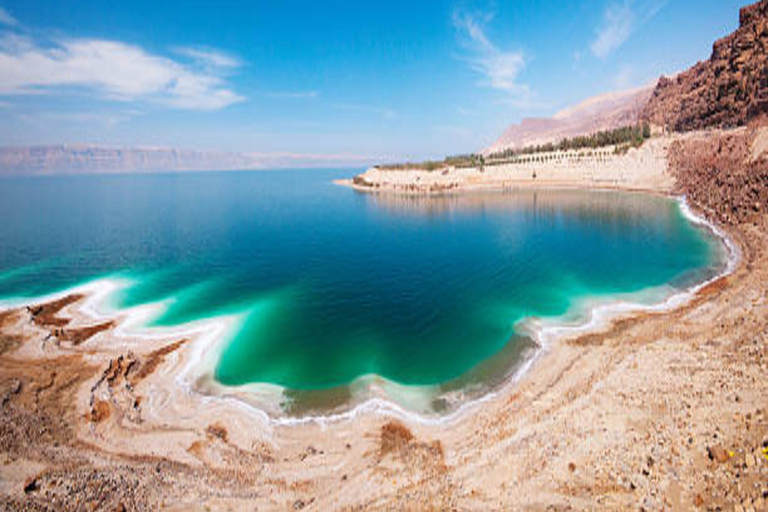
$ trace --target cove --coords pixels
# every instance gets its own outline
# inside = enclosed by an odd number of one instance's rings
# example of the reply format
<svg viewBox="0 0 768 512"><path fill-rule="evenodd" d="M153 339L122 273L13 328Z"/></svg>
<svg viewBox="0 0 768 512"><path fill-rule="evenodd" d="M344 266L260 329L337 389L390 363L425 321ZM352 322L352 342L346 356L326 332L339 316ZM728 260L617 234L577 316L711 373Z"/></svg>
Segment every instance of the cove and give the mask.
<svg viewBox="0 0 768 512"><path fill-rule="evenodd" d="M619 192L563 190L526 190L433 196L369 195L331 184L332 179L348 173L337 169L169 175L4 179L0 188L0 212L6 220L0 228L0 298L36 297L101 277L120 276L132 283L109 299L116 309L161 302L165 305L149 326L170 326L231 313L242 315L239 329L223 344L213 377L224 386L267 384L284 388L290 403L305 397L316 401L323 391L341 401L349 399L352 382L377 377L400 386L439 387L443 392L506 375L530 354L532 341L518 327L529 318L561 318L576 321L589 301L636 294L637 300L651 302L713 276L724 263L724 249L708 229L688 221L674 198Z"/></svg>

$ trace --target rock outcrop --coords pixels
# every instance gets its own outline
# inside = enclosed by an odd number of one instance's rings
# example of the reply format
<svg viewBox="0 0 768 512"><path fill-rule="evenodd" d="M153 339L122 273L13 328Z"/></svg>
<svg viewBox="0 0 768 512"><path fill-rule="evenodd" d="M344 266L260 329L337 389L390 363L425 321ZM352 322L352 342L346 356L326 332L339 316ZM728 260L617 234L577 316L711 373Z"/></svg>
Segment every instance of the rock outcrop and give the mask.
<svg viewBox="0 0 768 512"><path fill-rule="evenodd" d="M763 0L740 10L740 26L736 31L714 43L711 57L673 78L661 77L642 114L644 120L672 131L687 131L714 127L729 128L745 125L749 120L768 111L768 0Z"/></svg>
<svg viewBox="0 0 768 512"><path fill-rule="evenodd" d="M763 215L768 205L768 153L765 146L768 141L768 120L761 118L750 123L747 128L725 132L715 132L693 137L680 139L672 144L669 151L669 166L676 179L678 192L687 196L689 200L721 224L732 225L751 221Z"/></svg>

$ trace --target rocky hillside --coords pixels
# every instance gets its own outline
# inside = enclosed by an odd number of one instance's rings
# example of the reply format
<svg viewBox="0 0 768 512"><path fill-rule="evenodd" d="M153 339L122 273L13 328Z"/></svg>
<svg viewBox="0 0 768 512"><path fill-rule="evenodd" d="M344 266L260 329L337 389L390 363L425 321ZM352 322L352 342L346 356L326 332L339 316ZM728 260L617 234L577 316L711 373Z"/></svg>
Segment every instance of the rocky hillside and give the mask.
<svg viewBox="0 0 768 512"><path fill-rule="evenodd" d="M669 151L669 166L676 179L678 192L687 196L689 200L719 222L728 225L748 222L764 213L768 205L768 123L764 118L750 123L747 128L725 132L714 132L683 138L674 142Z"/></svg>
<svg viewBox="0 0 768 512"><path fill-rule="evenodd" d="M523 147L557 142L565 138L569 138L617 128L633 124L637 122L644 106L653 91L653 86L626 91L616 92L590 98L574 106L561 111L550 118L524 118L521 123L510 126L492 146L483 151L485 155L509 149L518 149Z"/></svg>
<svg viewBox="0 0 768 512"><path fill-rule="evenodd" d="M642 117L653 124L675 131L686 131L714 127L726 128L744 125L751 119L768 111L768 0L764 0L743 8L740 12L740 26L735 32L715 42L711 57L673 78L661 78L643 112Z"/></svg>

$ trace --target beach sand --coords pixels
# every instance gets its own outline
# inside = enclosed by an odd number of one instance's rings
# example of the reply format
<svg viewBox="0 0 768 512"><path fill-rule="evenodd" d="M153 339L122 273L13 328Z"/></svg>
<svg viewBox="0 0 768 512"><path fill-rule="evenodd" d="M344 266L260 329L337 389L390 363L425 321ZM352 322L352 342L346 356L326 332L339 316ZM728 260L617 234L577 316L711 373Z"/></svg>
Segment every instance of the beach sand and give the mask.
<svg viewBox="0 0 768 512"><path fill-rule="evenodd" d="M337 184L351 186L357 190L371 192L435 193L540 187L545 188L578 188L630 190L669 193L674 189L674 179L669 171L666 155L670 145L682 136L665 136L651 139L638 148L631 148L624 154L615 154L612 146L595 150L561 151L524 156L524 161L512 164L488 165L482 170L475 168L448 168L431 171L410 169L396 170L385 170L374 167L359 175L355 180L337 180Z"/></svg>
<svg viewBox="0 0 768 512"><path fill-rule="evenodd" d="M450 419L428 420L373 401L340 418L274 421L235 397L210 396L195 391L211 384L199 381L198 361L210 359L213 340L228 328L227 320L149 336L128 327L142 312L100 313L92 307L102 290L97 286L0 312L0 503L9 509L200 510L585 510L648 510L767 509L768 487L768 365L768 215L757 213L722 226L741 254L733 272L705 286L688 301L670 311L648 311L624 316L597 330L549 342L525 375ZM669 189L648 184L648 189L666 193Z"/></svg>

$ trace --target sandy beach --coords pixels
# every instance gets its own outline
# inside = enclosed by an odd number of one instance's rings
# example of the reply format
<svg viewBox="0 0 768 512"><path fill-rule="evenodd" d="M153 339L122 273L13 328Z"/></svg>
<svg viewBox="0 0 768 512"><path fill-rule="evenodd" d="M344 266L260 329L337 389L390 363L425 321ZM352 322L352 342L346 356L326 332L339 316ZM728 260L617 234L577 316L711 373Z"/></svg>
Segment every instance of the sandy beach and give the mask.
<svg viewBox="0 0 768 512"><path fill-rule="evenodd" d="M392 192L419 194L523 188L533 187L546 188L579 188L645 191L657 193L670 193L674 187L674 181L668 170L666 155L670 145L683 136L677 135L657 137L650 140L638 148L630 148L625 154L617 154L612 146L595 150L558 151L525 156L520 162L486 166L482 169L449 167L432 171L410 169L392 170L372 167L352 180L338 180L337 184L351 186L357 190L369 192Z"/></svg>
<svg viewBox="0 0 768 512"><path fill-rule="evenodd" d="M768 497L768 380L768 244L766 215L758 212L725 223L704 199L690 206L716 222L738 248L739 257L733 271L698 290L692 298L668 311L646 311L625 315L595 330L558 338L543 346L528 372L448 419L423 418L375 399L341 417L310 420L274 420L234 395L216 396L199 392L217 384L201 380L201 360L212 360L215 340L227 331L227 319L148 335L136 327L147 311L101 312L95 306L109 287L99 282L76 291L11 307L0 312L0 443L0 499L6 509L233 510L513 510L629 510L765 510ZM640 170L640 177L615 184L662 193L684 193L687 185L677 167L663 166L663 172ZM571 184L595 186L583 176Z"/></svg>

